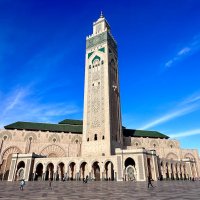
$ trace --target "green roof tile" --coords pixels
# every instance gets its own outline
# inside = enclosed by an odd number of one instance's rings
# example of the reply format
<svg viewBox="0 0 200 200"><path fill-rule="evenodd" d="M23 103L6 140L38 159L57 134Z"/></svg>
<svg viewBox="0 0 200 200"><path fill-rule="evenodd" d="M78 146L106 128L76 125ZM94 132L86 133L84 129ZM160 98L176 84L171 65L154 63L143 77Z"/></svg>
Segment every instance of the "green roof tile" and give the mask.
<svg viewBox="0 0 200 200"><path fill-rule="evenodd" d="M15 122L15 123L8 125L3 128L8 129L14 129L23 130L42 131L60 132L68 132L82 134L82 125L77 125L59 124L55 124L41 123L23 122Z"/></svg>
<svg viewBox="0 0 200 200"><path fill-rule="evenodd" d="M41 131L60 132L64 132L68 133L69 132L73 133L82 134L83 128L83 121L81 120L77 120L65 119L57 124L43 123L23 122L16 122L11 124L4 127L6 129L13 129L24 130ZM127 129L124 127L122 127L123 131L123 135L126 137L140 137L159 138L163 138L167 139L169 138L168 136L156 131L137 130L131 129Z"/></svg>
<svg viewBox="0 0 200 200"><path fill-rule="evenodd" d="M64 120L59 122L59 124L63 124L76 125L83 125L83 122L84 121L80 120L66 119Z"/></svg>
<svg viewBox="0 0 200 200"><path fill-rule="evenodd" d="M140 130L127 129L123 129L123 135L126 137L142 137L157 138L163 138L167 139L169 138L168 136L156 131L152 131Z"/></svg>

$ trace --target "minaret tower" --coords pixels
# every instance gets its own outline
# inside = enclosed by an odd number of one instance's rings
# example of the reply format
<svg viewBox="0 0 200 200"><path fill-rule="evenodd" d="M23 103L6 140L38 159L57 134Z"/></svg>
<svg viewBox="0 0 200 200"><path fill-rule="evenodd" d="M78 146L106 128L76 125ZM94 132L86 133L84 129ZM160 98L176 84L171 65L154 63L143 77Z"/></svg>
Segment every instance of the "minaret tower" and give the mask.
<svg viewBox="0 0 200 200"><path fill-rule="evenodd" d="M114 155L116 147L122 147L123 143L121 116L119 88L118 65L117 45L111 33L109 25L102 13L100 17L97 21L93 23L93 33L86 38L86 49L85 72L84 104L83 134L82 153L83 156L105 156Z"/></svg>

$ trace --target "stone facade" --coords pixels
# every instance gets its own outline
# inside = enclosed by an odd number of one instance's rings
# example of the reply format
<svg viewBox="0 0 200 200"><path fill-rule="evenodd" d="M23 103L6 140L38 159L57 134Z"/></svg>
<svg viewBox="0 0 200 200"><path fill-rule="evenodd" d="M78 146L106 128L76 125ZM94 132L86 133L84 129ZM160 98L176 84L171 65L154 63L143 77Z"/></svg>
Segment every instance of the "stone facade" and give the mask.
<svg viewBox="0 0 200 200"><path fill-rule="evenodd" d="M200 163L198 151L190 149L181 149L178 141L169 139L161 134L156 137L151 134L144 136L125 135L121 122L120 95L119 89L118 66L117 45L111 33L109 24L102 15L93 25L93 34L87 37L86 42L85 81L83 126L74 123L54 125L54 130L51 128L29 128L23 124L19 126L14 123L0 130L0 179L12 181L20 179L33 180L46 180L50 179L59 180L81 180L87 176L91 179L100 180L118 180L116 181L129 180L146 181L149 175L155 180L162 179L179 179L198 178L200 175ZM66 131L69 127L74 129L82 127L82 131ZM64 131L60 130L64 127Z"/></svg>

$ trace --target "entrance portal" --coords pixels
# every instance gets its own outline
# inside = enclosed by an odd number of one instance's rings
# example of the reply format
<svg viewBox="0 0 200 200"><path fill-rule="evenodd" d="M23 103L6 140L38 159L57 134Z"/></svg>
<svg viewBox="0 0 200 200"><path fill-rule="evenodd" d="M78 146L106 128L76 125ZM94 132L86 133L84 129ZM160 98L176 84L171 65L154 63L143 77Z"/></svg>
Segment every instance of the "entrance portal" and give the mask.
<svg viewBox="0 0 200 200"><path fill-rule="evenodd" d="M96 181L100 181L100 166L99 168L98 162L95 162L92 167L93 169L94 174L94 178Z"/></svg>

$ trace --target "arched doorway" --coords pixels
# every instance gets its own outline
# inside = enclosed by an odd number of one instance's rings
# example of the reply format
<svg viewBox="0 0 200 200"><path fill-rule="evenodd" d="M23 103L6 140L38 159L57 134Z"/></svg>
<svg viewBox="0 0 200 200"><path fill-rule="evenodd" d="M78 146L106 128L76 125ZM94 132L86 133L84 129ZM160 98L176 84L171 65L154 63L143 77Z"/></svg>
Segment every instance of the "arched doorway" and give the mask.
<svg viewBox="0 0 200 200"><path fill-rule="evenodd" d="M35 180L42 180L43 170L43 164L39 163L36 168L35 176Z"/></svg>
<svg viewBox="0 0 200 200"><path fill-rule="evenodd" d="M88 169L88 164L86 162L82 162L82 164L80 166L80 179L86 178L87 175L89 175L88 172L89 174Z"/></svg>
<svg viewBox="0 0 200 200"><path fill-rule="evenodd" d="M17 165L16 175L16 179L14 180L18 179L16 180L21 180L25 178L25 165L24 161L20 161Z"/></svg>
<svg viewBox="0 0 200 200"><path fill-rule="evenodd" d="M168 163L166 163L166 179L169 179L169 172Z"/></svg>
<svg viewBox="0 0 200 200"><path fill-rule="evenodd" d="M114 166L112 162L111 161L107 161L105 164L105 179L108 180L112 180L113 182L114 178Z"/></svg>
<svg viewBox="0 0 200 200"><path fill-rule="evenodd" d="M124 164L125 166L125 172L126 170L125 176L125 180L131 181L136 180L136 174L135 163L134 159L133 159L129 157L129 158L126 159Z"/></svg>
<svg viewBox="0 0 200 200"><path fill-rule="evenodd" d="M183 171L183 166L180 164L179 168L180 172L180 180L185 179Z"/></svg>
<svg viewBox="0 0 200 200"><path fill-rule="evenodd" d="M54 170L54 165L51 163L50 163L47 165L46 172L45 180L50 180L48 179L53 180Z"/></svg>
<svg viewBox="0 0 200 200"><path fill-rule="evenodd" d="M183 177L186 181L187 178L189 181L189 175L187 171L186 173L186 168L185 164L181 167L183 168L182 172L183 170Z"/></svg>
<svg viewBox="0 0 200 200"><path fill-rule="evenodd" d="M12 158L12 154L9 154L6 160L3 160L3 162L1 166L0 167L1 175L0 179L1 177L1 180L7 180L8 178L10 167L11 162Z"/></svg>
<svg viewBox="0 0 200 200"><path fill-rule="evenodd" d="M178 168L178 164L176 162L175 167L175 174L176 180L179 180Z"/></svg>
<svg viewBox="0 0 200 200"><path fill-rule="evenodd" d="M75 162L71 162L69 166L69 178L70 180L74 180L75 178L75 164L76 166Z"/></svg>
<svg viewBox="0 0 200 200"><path fill-rule="evenodd" d="M19 153L21 153L21 151L18 147L14 146L10 146L12 147L8 147L7 150L6 148L2 154L2 162L0 166L0 176L1 180L7 180L8 178L11 162L12 158L12 154Z"/></svg>
<svg viewBox="0 0 200 200"><path fill-rule="evenodd" d="M148 175L151 179L152 177L152 162L151 158L147 158L147 163Z"/></svg>
<svg viewBox="0 0 200 200"><path fill-rule="evenodd" d="M58 178L59 180L63 180L65 172L64 169L64 163L62 162L58 164Z"/></svg>
<svg viewBox="0 0 200 200"><path fill-rule="evenodd" d="M172 162L171 165L171 179L174 180L174 166Z"/></svg>
<svg viewBox="0 0 200 200"><path fill-rule="evenodd" d="M160 180L163 180L163 176L164 172L163 162L161 162L160 165Z"/></svg>
<svg viewBox="0 0 200 200"><path fill-rule="evenodd" d="M97 161L95 162L94 162L92 166L94 178L95 181L100 181L100 171L99 162Z"/></svg>

